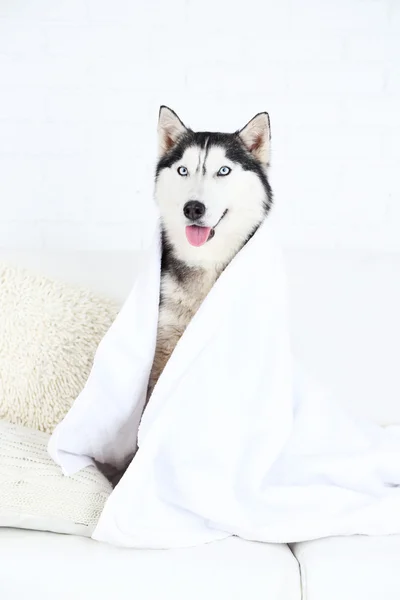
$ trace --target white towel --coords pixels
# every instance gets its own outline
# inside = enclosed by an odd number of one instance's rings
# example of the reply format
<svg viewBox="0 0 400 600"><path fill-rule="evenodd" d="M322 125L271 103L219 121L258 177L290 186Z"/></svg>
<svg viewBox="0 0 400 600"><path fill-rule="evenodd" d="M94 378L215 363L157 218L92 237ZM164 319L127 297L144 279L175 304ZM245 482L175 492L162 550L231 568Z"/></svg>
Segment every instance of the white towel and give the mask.
<svg viewBox="0 0 400 600"><path fill-rule="evenodd" d="M160 275L160 234L156 225L133 290L117 319L98 348L90 378L68 415L55 431L48 446L51 455L67 475L88 465L93 459L120 467L139 448L129 467L108 500L93 535L95 539L130 547L163 548L190 546L234 535L265 542L292 542L334 535L400 533L400 460L400 438L390 431L356 422L347 415L295 366L291 353L286 306L286 285L280 252L272 240L271 225L267 220L221 275L183 335L164 370L142 415L148 379L154 354L157 324Z"/></svg>

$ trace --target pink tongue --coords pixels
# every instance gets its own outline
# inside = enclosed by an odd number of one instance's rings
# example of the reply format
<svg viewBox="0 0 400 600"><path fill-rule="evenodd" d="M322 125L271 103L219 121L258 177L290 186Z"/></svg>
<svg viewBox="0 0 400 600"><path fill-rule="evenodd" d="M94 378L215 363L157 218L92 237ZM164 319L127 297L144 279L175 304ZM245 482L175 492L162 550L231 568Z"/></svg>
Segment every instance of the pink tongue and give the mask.
<svg viewBox="0 0 400 600"><path fill-rule="evenodd" d="M208 240L211 229L210 227L201 227L194 225L186 226L186 235L187 239L191 245L197 247L201 246Z"/></svg>

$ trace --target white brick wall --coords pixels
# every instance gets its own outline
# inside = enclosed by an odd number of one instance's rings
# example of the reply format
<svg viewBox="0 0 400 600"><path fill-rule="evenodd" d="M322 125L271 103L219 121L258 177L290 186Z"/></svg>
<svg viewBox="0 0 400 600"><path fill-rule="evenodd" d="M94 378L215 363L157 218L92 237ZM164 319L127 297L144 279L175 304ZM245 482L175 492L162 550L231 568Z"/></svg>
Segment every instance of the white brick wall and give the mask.
<svg viewBox="0 0 400 600"><path fill-rule="evenodd" d="M245 3L219 0L5 0L0 5L0 248L130 249L138 244L141 223L151 199L158 106L162 103L172 106L194 128L235 130L260 110L269 110L272 122L273 162L271 176L276 202L274 216L287 245L298 247L346 247L400 252L400 1L388 0L249 0Z"/></svg>

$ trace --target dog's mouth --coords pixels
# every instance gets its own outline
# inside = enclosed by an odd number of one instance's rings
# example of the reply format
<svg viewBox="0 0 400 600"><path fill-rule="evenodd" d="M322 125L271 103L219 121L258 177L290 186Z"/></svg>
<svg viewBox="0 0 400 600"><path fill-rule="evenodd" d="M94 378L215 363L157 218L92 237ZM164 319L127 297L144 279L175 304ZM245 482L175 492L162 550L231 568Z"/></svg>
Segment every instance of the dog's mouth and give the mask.
<svg viewBox="0 0 400 600"><path fill-rule="evenodd" d="M192 246L199 247L203 245L208 241L214 237L216 228L228 212L228 209L226 209L214 227L207 227L203 226L195 225L186 226L185 230L187 239Z"/></svg>

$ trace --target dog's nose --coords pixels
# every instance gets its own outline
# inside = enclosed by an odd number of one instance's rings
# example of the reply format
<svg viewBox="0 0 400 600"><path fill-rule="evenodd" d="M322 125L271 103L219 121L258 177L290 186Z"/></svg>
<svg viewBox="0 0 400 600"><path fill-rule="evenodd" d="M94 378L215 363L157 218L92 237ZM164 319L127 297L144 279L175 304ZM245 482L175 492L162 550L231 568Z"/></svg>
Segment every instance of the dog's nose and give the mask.
<svg viewBox="0 0 400 600"><path fill-rule="evenodd" d="M196 200L191 200L186 203L183 208L184 216L191 220L195 221L201 218L205 214L206 208L204 204Z"/></svg>

